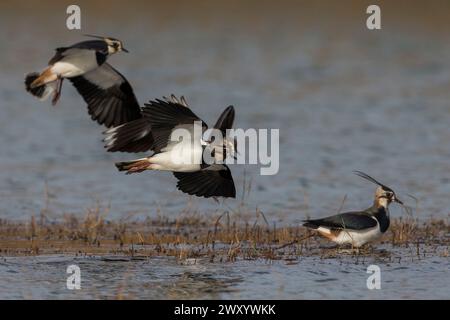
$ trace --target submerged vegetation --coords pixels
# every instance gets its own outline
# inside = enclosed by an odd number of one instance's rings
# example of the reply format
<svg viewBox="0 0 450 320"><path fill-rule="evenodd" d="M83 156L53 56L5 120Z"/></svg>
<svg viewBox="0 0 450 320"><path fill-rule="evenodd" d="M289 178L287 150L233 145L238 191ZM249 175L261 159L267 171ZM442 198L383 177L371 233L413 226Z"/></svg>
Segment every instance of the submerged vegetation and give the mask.
<svg viewBox="0 0 450 320"><path fill-rule="evenodd" d="M16 221L0 220L0 256L7 256L50 254L60 254L112 256L131 258L140 258L156 256L171 256L183 261L192 261L191 259L206 259L212 262L226 262L242 259L284 260L295 264L303 256L334 257L340 254L375 255L386 257L399 248L408 248L412 255L419 259L426 255L448 256L450 241L450 225L448 219L432 219L420 221L410 215L392 220L390 229L379 241L357 252L339 248L299 225L282 225L270 224L263 213L257 210L252 213L230 212L217 213L214 217L187 210L175 218L159 217L129 221L129 219L107 220L108 208L98 204L92 208L87 209L83 218L68 214L59 219L50 220L46 217L44 209L38 217L32 216L29 221Z"/></svg>
<svg viewBox="0 0 450 320"><path fill-rule="evenodd" d="M245 201L251 191L251 182L245 177L238 207L212 214L204 214L193 208L191 201L177 217L167 217L158 209L156 217L150 218L133 219L131 215L118 219L107 219L111 208L98 202L85 210L84 215L76 214L58 214L49 209L53 197L46 184L44 206L37 216L32 215L28 221L16 221L0 219L0 256L12 256L62 254L112 257L116 259L138 259L158 256L175 257L182 262L203 259L212 262L231 262L237 259L256 260L283 260L289 263L295 263L303 257L312 256L323 258L331 258L346 254L361 256L370 255L390 259L399 258L390 254L406 248L410 257L420 259L428 255L448 256L450 244L450 227L449 218L432 218L425 220L420 220L414 217L413 212L419 213L417 200L415 208L409 208L401 218L391 219L391 224L389 229L380 240L358 250L346 247L339 247L299 224L276 222L269 222L265 214L257 208L249 211ZM346 200L344 196L341 208Z"/></svg>

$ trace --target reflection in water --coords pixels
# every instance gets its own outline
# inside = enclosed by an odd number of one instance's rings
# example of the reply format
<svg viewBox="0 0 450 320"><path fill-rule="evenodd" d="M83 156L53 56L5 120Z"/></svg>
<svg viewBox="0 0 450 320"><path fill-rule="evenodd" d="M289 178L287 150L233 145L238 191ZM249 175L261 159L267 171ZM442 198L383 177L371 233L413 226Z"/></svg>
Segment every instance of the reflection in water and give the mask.
<svg viewBox="0 0 450 320"><path fill-rule="evenodd" d="M232 263L214 264L199 260L194 264L187 265L170 258L154 258L144 261L105 261L100 258L75 258L64 256L51 256L4 258L0 264L0 299L44 299L48 298L55 299L271 299L354 298L352 299L448 298L450 261L444 257L431 257L421 260L409 261L405 248L401 254L408 263L381 261L368 257L360 259L350 256L342 256L336 259L322 259L318 257L304 257L296 264L288 264L282 261L276 261L269 263L261 261L239 261ZM382 268L382 291L366 290L367 266L374 263ZM77 264L81 270L81 290L66 290L66 269L69 264Z"/></svg>
<svg viewBox="0 0 450 320"><path fill-rule="evenodd" d="M167 289L167 298L172 299L202 299L206 298L211 299L220 299L223 294L237 291L237 289L233 289L233 286L243 280L241 276L233 277L226 276L219 274L215 274L205 270L206 271L195 272L189 271L179 275L174 275L175 281Z"/></svg>

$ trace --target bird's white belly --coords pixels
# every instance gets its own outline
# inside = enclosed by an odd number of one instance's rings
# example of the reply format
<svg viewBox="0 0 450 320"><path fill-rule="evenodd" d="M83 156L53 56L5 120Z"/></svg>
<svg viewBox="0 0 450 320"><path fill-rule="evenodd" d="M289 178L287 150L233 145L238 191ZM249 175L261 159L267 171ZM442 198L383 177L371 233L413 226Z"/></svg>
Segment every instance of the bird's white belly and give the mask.
<svg viewBox="0 0 450 320"><path fill-rule="evenodd" d="M84 51L65 57L61 60L57 62L53 65L51 69L53 73L57 74L62 77L69 78L79 76L94 69L98 67L97 60L96 61L95 51L91 50L84 50Z"/></svg>
<svg viewBox="0 0 450 320"><path fill-rule="evenodd" d="M190 144L185 144L181 143L175 145L168 150L164 152L157 154L150 158L150 163L158 165L154 167L157 170L163 170L181 172L192 172L200 170L201 163L203 150L200 144L201 143L194 145L194 149Z"/></svg>
<svg viewBox="0 0 450 320"><path fill-rule="evenodd" d="M373 241L379 238L382 234L379 228L378 223L377 226L367 230L343 230L339 233L333 241L341 245L344 244L351 244L356 247L360 247L366 243Z"/></svg>

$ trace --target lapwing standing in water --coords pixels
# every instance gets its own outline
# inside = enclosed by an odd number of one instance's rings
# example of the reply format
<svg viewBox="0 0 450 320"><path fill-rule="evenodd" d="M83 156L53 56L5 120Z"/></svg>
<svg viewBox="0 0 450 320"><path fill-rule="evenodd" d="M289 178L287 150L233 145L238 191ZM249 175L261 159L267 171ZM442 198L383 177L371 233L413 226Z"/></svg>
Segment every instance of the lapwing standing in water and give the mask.
<svg viewBox="0 0 450 320"><path fill-rule="evenodd" d="M151 156L131 161L115 163L119 171L125 171L129 174L151 170L171 171L178 180L177 186L182 192L201 197L236 197L236 192L230 168L224 163L228 156L236 158L236 141L226 137L226 130L232 127L234 120L235 112L233 106L226 107L213 128L220 131L222 139L218 140L204 138L207 127L206 123L193 113L183 97L178 100L173 94L170 98L158 99L148 102L142 110L143 118L119 126L106 131L105 146L109 151L142 152L150 150L154 152ZM191 139L172 140L175 129L186 129ZM211 161L205 161L205 154L210 155ZM195 133L195 122L200 132Z"/></svg>
<svg viewBox="0 0 450 320"><path fill-rule="evenodd" d="M350 212L342 213L320 219L310 220L305 220L304 226L318 231L323 236L340 245L346 244L350 244L354 247L358 248L367 243L377 239L386 232L389 227L390 221L388 206L393 202L397 202L403 206L403 202L399 200L394 191L390 188L364 173L356 170L355 174L378 185L375 194L374 204L368 209L361 211Z"/></svg>
<svg viewBox="0 0 450 320"><path fill-rule="evenodd" d="M26 76L25 81L26 90L43 101L53 94L52 104L55 105L60 98L63 81L65 78L69 79L88 105L88 111L92 119L108 127L116 126L141 117L140 107L132 88L126 78L105 61L113 54L121 51L128 52L120 40L108 37L89 36L97 39L77 43L68 47L61 47L56 49L56 53L50 60L47 67L40 73L31 73Z"/></svg>

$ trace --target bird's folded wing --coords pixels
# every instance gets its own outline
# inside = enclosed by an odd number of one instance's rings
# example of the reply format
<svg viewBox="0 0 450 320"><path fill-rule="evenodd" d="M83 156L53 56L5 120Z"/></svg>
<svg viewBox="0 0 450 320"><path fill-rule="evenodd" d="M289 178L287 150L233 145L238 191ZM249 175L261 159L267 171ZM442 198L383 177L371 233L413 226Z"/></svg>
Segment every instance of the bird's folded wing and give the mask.
<svg viewBox="0 0 450 320"><path fill-rule="evenodd" d="M359 230L371 228L375 227L377 225L377 221L373 218L367 215L359 213L344 213L333 216L327 217L322 219L312 220L308 220L305 225L316 228L321 227L325 227L333 229L344 229Z"/></svg>
<svg viewBox="0 0 450 320"><path fill-rule="evenodd" d="M139 152L145 152L151 149L153 144L153 137L151 131L151 126L148 118L141 118L104 131L105 137L104 142L108 152L130 152L134 153Z"/></svg>
<svg viewBox="0 0 450 320"><path fill-rule="evenodd" d="M236 192L231 172L226 165L214 165L200 171L194 172L174 172L175 177L179 180L177 184L178 189L188 194L203 197L230 197L235 198Z"/></svg>
<svg viewBox="0 0 450 320"><path fill-rule="evenodd" d="M143 116L149 120L154 141L152 150L159 152L168 145L172 134L173 130L179 128L183 128L190 131L194 129L194 122L201 122L202 130L201 134L208 126L185 105L171 101L165 101L157 99L146 104L142 110Z"/></svg>
<svg viewBox="0 0 450 320"><path fill-rule="evenodd" d="M88 105L88 111L92 119L107 127L118 126L124 123L138 119L142 117L141 110L131 86L124 76L106 62L99 67L81 76L70 78L69 79Z"/></svg>
<svg viewBox="0 0 450 320"><path fill-rule="evenodd" d="M103 40L86 40L88 41L84 41L76 43L68 47L64 47L56 48L56 51L59 52L63 53L73 49L92 50L108 53L108 47L107 43Z"/></svg>
<svg viewBox="0 0 450 320"><path fill-rule="evenodd" d="M108 55L108 47L105 41L101 40L89 40L87 41L83 41L72 45L68 47L60 47L55 49L56 53L49 61L49 66L59 61L64 57L70 55L74 55L78 54L83 50L91 50L96 51L104 55Z"/></svg>

